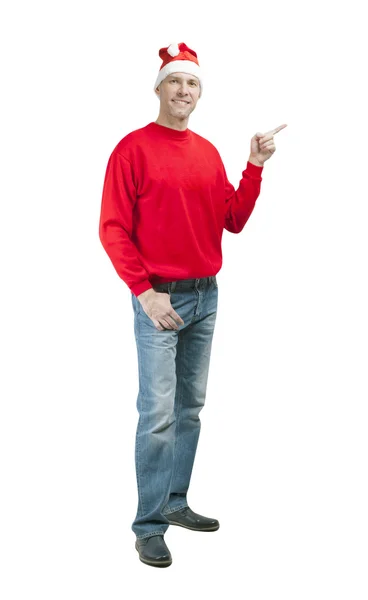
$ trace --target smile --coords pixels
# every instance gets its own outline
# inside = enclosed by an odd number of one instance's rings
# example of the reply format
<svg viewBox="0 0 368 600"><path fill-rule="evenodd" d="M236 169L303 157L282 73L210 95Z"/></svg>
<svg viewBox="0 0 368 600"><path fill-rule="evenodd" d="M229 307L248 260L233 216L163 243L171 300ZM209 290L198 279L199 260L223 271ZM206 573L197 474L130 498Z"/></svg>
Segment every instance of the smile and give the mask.
<svg viewBox="0 0 368 600"><path fill-rule="evenodd" d="M181 104L187 104L189 103L185 101L173 100L173 102Z"/></svg>

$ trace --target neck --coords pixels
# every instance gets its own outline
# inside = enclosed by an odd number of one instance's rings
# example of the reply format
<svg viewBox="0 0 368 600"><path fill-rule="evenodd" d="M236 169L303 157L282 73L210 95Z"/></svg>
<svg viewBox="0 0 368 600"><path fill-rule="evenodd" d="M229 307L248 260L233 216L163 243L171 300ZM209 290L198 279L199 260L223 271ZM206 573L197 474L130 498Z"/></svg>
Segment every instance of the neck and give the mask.
<svg viewBox="0 0 368 600"><path fill-rule="evenodd" d="M160 125L171 128L176 130L183 131L187 129L188 125L189 117L184 119L180 119L180 120L172 117L160 114L155 122Z"/></svg>

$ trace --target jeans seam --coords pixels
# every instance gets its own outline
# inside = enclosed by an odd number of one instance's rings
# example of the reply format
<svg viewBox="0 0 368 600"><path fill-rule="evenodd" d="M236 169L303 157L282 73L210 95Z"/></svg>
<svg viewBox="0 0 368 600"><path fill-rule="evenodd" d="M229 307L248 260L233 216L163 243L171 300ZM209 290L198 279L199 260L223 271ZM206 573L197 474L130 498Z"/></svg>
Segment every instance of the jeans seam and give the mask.
<svg viewBox="0 0 368 600"><path fill-rule="evenodd" d="M161 531L154 531L140 536L136 536L136 539L143 539L157 535L164 535L165 532Z"/></svg>
<svg viewBox="0 0 368 600"><path fill-rule="evenodd" d="M144 397L143 390L139 391L141 401L141 405L139 408L139 412L140 414L138 424L138 430L136 436L137 461L137 465L141 465L140 458L140 451L139 434L138 436L139 430L139 426L143 426L142 420L142 416L143 412L142 407ZM143 515L145 511L140 478L140 471L138 467L137 478L137 484L138 490L139 502L141 506L142 513ZM142 364L141 357L140 349L138 343L138 360L140 368ZM139 336L139 329L140 325L138 320L137 324L138 330L138 338Z"/></svg>
<svg viewBox="0 0 368 600"><path fill-rule="evenodd" d="M181 411L182 407L183 391L183 385L181 384L178 397L178 407L176 419L176 430L179 431L180 419ZM175 468L175 461L176 451L178 440L178 435L175 435L175 441L173 455L174 468L172 473L171 482L173 481L176 475L177 470ZM185 360L185 352L186 348L185 339L183 336L182 340L183 346L183 361L180 362L179 380L182 384L181 371L182 365ZM171 483L170 485L170 494L171 492Z"/></svg>

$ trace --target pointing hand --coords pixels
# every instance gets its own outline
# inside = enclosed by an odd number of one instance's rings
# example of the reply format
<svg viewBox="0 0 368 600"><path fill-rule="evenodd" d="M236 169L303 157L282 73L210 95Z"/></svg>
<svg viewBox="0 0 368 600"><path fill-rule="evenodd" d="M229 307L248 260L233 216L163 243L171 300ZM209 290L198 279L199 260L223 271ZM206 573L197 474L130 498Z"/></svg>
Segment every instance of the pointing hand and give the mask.
<svg viewBox="0 0 368 600"><path fill-rule="evenodd" d="M259 163L258 166L263 166L264 162L272 156L276 149L274 142L274 135L287 126L287 124L283 124L272 130L268 132L263 134L258 132L252 137L251 142L251 153L249 159L249 161L255 164Z"/></svg>

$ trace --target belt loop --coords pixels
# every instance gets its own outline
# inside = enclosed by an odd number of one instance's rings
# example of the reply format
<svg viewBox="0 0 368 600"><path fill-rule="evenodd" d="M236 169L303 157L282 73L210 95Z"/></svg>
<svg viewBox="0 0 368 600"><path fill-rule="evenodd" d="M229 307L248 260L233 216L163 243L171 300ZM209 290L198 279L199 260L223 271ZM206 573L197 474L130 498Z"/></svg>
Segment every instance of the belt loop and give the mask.
<svg viewBox="0 0 368 600"><path fill-rule="evenodd" d="M176 285L176 281L174 281L169 283L169 287L170 293L173 293L175 291Z"/></svg>

